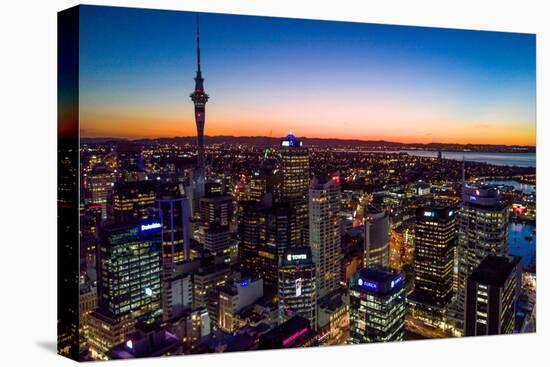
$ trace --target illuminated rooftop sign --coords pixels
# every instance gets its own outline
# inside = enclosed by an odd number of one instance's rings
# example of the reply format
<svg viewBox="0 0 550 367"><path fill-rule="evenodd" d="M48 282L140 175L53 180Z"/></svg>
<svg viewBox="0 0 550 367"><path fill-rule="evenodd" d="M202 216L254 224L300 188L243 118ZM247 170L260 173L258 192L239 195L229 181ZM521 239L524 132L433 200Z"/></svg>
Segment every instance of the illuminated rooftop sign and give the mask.
<svg viewBox="0 0 550 367"><path fill-rule="evenodd" d="M396 286L400 284L403 280L403 278L400 274L398 277L392 280L390 284L390 288L392 289Z"/></svg>
<svg viewBox="0 0 550 367"><path fill-rule="evenodd" d="M308 260L307 259L307 254L288 254L287 257L287 261Z"/></svg>
<svg viewBox="0 0 550 367"><path fill-rule="evenodd" d="M357 280L357 285L365 290L369 291L385 293L394 289L401 285L403 281L403 275L399 274L395 276L391 279L392 280L388 279L383 281L375 281L371 279L359 278Z"/></svg>
<svg viewBox="0 0 550 367"><path fill-rule="evenodd" d="M424 214L425 217L433 217L435 216L435 212L431 211L425 211Z"/></svg>
<svg viewBox="0 0 550 367"><path fill-rule="evenodd" d="M358 280L358 285L361 287L371 290L375 290L375 291L379 289L379 287L378 283L360 278Z"/></svg>
<svg viewBox="0 0 550 367"><path fill-rule="evenodd" d="M298 140L292 133L289 133L281 142L281 146L284 147L301 147L302 145L302 141Z"/></svg>
<svg viewBox="0 0 550 367"><path fill-rule="evenodd" d="M139 228L140 230L140 232L146 232L151 231L156 229L160 229L162 226L160 222L150 222L152 223L147 223L141 224Z"/></svg>

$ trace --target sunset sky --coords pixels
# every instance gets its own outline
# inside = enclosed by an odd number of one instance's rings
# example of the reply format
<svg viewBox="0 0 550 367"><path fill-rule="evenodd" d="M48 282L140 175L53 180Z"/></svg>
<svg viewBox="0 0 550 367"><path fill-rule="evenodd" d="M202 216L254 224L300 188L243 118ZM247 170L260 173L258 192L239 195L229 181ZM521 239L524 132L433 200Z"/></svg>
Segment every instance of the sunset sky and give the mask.
<svg viewBox="0 0 550 367"><path fill-rule="evenodd" d="M535 145L535 35L333 22L207 14L201 14L201 61L206 91L211 97L206 107L205 135L264 136L283 136L290 130L297 136L410 142L477 143ZM80 68L80 124L82 137L116 137L131 138L188 136L196 134L190 95L194 87L195 63L195 13L84 6L81 13Z"/></svg>

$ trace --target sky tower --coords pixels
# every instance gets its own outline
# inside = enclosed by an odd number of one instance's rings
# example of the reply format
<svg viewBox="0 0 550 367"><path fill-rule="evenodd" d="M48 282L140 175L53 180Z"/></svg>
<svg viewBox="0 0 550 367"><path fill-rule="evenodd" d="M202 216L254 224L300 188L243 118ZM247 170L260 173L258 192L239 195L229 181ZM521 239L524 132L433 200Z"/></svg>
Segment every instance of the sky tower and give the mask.
<svg viewBox="0 0 550 367"><path fill-rule="evenodd" d="M209 98L208 94L205 93L203 84L204 80L201 73L200 54L200 43L199 20L198 15L196 20L197 54L197 70L195 78L195 90L189 95L194 104L196 126L197 128L197 165L194 180L193 198L198 200L202 196L204 195L205 171L204 131L205 117L205 105Z"/></svg>

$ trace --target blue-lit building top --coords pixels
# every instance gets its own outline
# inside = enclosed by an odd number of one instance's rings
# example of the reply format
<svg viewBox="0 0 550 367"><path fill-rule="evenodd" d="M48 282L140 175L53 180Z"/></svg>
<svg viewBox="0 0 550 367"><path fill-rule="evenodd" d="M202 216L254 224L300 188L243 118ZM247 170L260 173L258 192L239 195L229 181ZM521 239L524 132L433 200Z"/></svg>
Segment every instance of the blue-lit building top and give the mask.
<svg viewBox="0 0 550 367"><path fill-rule="evenodd" d="M382 342L403 340L404 334L405 308L405 298L404 279L402 274L385 267L372 267L360 269L351 280L350 289L350 340L352 344L375 342Z"/></svg>
<svg viewBox="0 0 550 367"><path fill-rule="evenodd" d="M363 293L365 292L370 293L376 293L382 295L398 292L403 286L403 274L394 271L388 268L374 266L360 269L353 277L351 281L351 288Z"/></svg>
<svg viewBox="0 0 550 367"><path fill-rule="evenodd" d="M281 140L281 147L285 147L294 148L301 147L303 146L303 142L295 137L292 133L289 133L286 137Z"/></svg>

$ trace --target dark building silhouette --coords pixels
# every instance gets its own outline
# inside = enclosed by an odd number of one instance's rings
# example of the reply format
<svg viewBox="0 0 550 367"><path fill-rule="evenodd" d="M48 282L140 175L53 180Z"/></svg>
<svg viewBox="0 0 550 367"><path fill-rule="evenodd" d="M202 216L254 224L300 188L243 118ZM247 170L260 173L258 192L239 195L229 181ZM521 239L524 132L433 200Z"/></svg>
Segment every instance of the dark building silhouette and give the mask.
<svg viewBox="0 0 550 367"><path fill-rule="evenodd" d="M506 334L513 334L514 326L516 310L516 305L519 295L521 280L521 257L509 257L488 255L472 273L467 280L465 317L465 336L472 336Z"/></svg>

